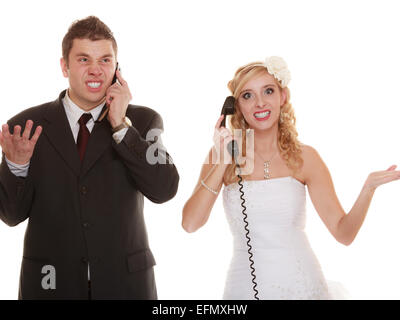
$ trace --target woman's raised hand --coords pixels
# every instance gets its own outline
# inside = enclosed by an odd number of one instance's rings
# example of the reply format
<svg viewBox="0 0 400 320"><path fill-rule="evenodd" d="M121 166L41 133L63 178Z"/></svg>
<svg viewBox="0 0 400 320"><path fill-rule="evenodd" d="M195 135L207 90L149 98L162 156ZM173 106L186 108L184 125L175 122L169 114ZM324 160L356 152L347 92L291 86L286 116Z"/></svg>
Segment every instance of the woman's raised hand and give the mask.
<svg viewBox="0 0 400 320"><path fill-rule="evenodd" d="M395 165L391 165L387 170L374 172L370 173L366 181L364 186L368 189L372 190L373 191L379 186L386 183L400 179L400 171L396 170L395 170L397 166Z"/></svg>

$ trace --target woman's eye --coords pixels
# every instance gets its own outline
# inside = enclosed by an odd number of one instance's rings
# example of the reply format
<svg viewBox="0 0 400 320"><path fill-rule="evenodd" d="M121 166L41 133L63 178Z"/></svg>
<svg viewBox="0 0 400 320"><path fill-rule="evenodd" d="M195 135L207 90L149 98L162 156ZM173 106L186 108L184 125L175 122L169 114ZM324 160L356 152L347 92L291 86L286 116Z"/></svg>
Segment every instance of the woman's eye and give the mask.
<svg viewBox="0 0 400 320"><path fill-rule="evenodd" d="M273 93L275 91L271 88L267 88L265 91L265 93L269 95Z"/></svg>
<svg viewBox="0 0 400 320"><path fill-rule="evenodd" d="M251 95L249 92L245 92L247 93L244 93L242 97L247 100L248 99L252 96Z"/></svg>

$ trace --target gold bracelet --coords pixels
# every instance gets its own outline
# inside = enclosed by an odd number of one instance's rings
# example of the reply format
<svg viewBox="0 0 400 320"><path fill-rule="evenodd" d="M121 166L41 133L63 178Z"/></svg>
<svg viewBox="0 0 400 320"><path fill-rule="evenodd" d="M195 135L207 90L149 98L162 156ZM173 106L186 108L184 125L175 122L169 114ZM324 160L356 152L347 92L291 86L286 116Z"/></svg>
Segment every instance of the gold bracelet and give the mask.
<svg viewBox="0 0 400 320"><path fill-rule="evenodd" d="M203 187L204 187L209 191L216 195L218 195L218 192L214 190L208 186L207 186L203 180L201 180L201 183Z"/></svg>

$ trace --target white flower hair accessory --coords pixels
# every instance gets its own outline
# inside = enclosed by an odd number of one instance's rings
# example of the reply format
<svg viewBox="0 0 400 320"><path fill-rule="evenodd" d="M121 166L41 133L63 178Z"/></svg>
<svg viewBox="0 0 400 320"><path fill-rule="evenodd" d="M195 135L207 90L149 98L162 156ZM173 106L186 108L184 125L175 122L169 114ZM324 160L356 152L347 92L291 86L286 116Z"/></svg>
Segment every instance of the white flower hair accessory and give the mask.
<svg viewBox="0 0 400 320"><path fill-rule="evenodd" d="M288 84L291 79L291 75L287 65L283 58L276 56L266 57L264 64L270 74L274 76L280 83L283 89L284 88L288 85Z"/></svg>

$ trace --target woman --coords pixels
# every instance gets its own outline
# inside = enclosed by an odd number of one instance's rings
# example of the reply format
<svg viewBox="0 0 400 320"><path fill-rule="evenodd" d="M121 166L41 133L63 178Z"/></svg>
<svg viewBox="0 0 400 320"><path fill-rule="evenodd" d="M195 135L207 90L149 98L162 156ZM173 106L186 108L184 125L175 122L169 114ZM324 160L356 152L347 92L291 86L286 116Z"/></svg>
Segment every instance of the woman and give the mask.
<svg viewBox="0 0 400 320"><path fill-rule="evenodd" d="M388 170L370 173L350 213L345 213L336 195L329 171L315 149L298 141L294 114L290 101L290 92L287 86L290 79L290 73L285 62L280 57L270 57L264 62L250 63L238 69L228 86L235 100L235 111L230 120L231 129L240 129L244 135L254 133L253 152L247 152L241 171L236 170L235 163L226 163L227 144L233 139L231 132L221 125L223 114L218 120L215 128L214 145L207 156L209 160L203 164L199 180L192 195L183 208L182 226L188 232L193 232L205 224L221 188L224 183L223 200L225 211L234 239L234 252L226 281L224 299L329 299L333 298L305 234L305 186L307 186L311 200L321 219L335 239L345 245L351 244L362 225L375 190L379 185L400 179L400 173L393 164ZM249 167L254 169L242 174L245 210L242 204L238 173ZM218 161L209 161L216 155ZM244 219L243 210L248 216Z"/></svg>

